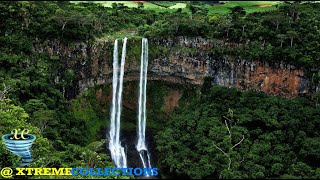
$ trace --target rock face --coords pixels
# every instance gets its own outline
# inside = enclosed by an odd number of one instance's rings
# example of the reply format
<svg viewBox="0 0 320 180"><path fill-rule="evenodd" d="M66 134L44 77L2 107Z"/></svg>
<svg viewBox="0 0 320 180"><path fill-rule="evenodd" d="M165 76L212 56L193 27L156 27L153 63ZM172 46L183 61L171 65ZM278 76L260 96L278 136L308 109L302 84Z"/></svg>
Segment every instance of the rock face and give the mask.
<svg viewBox="0 0 320 180"><path fill-rule="evenodd" d="M258 90L274 95L279 95L284 96L291 97L303 94L307 94L309 90L309 79L304 76L304 71L300 69L296 69L294 66L286 65L281 63L274 65L270 65L269 63L258 61L250 62L243 60L238 59L234 61L230 61L223 59L225 60L215 60L210 63L210 77L213 77L213 83L223 86L229 87L233 86L242 89L254 89Z"/></svg>
<svg viewBox="0 0 320 180"><path fill-rule="evenodd" d="M236 87L240 89L253 89L265 92L272 95L279 95L289 97L313 93L311 89L319 89L319 87L312 88L310 78L307 77L304 69L300 69L293 66L279 62L271 64L264 61L250 61L231 56L227 54L218 56L213 53L212 49L217 47L221 48L230 48L242 46L238 44L229 44L219 41L211 41L201 38L192 38L178 37L174 39L155 39L149 40L149 55L148 80L157 80L170 81L175 83L201 85L206 77L212 77L212 84L230 87ZM60 61L63 65L62 69L57 70L56 81L60 81L59 80L66 69L72 69L75 75L74 85L66 89L66 94L67 98L72 98L87 88L92 86L111 83L112 79L112 64L113 42L75 43L71 45L67 45L57 41L51 41L45 45L34 44L34 51L47 51L50 57L59 57ZM127 55L124 81L131 81L139 79L140 66L141 40L132 40L128 39L127 48ZM119 52L121 52L121 47L119 44ZM156 53L155 49L159 50Z"/></svg>

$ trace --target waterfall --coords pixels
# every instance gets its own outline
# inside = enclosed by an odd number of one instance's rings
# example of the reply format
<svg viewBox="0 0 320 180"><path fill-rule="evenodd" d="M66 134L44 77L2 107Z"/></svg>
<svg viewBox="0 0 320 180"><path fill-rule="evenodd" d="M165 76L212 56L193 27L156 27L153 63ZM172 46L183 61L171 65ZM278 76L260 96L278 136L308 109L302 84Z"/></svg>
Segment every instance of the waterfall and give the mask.
<svg viewBox="0 0 320 180"><path fill-rule="evenodd" d="M139 102L138 123L138 142L136 148L139 153L144 168L151 168L150 158L149 153L146 146L145 141L146 118L146 93L147 77L148 57L148 41L145 37L142 40L142 50L141 59L140 76L139 97Z"/></svg>
<svg viewBox="0 0 320 180"><path fill-rule="evenodd" d="M124 38L123 41L122 54L121 58L120 73L120 77L118 77L119 66L118 53L118 41L116 38L115 42L113 56L113 69L112 92L112 104L110 122L110 128L109 137L110 135L109 148L111 153L111 157L117 167L126 168L127 166L127 161L126 157L125 150L121 145L120 138L120 125L121 105L123 85L124 67L125 63L126 49L127 38Z"/></svg>
<svg viewBox="0 0 320 180"><path fill-rule="evenodd" d="M127 38L124 38L123 41L122 53L120 66L119 68L118 47L118 40L115 40L113 56L113 68L112 91L112 104L110 122L110 128L109 137L110 135L109 148L111 153L111 157L117 167L122 168L127 168L127 161L124 147L121 146L120 137L121 102L122 98L123 84L124 69L126 53L126 48ZM147 78L148 56L148 41L146 38L142 38L142 46L141 63L140 74L139 97L138 127L138 141L136 147L142 162L144 168L151 168L150 156L145 142L146 118L146 92Z"/></svg>

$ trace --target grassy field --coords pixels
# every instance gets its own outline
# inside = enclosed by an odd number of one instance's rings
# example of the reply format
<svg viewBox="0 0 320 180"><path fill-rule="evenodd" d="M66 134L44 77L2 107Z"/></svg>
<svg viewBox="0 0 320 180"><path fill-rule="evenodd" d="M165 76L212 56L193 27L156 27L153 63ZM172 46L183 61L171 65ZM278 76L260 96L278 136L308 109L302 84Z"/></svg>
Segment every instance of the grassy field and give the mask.
<svg viewBox="0 0 320 180"><path fill-rule="evenodd" d="M267 11L274 10L276 9L276 5L280 3L279 1L220 1L225 3L226 4L216 5L207 5L209 4L204 5L208 10L209 15L210 14L226 14L230 12L230 8L237 6L241 6L244 7L245 11L248 13ZM144 4L144 8L150 10L154 10L159 12L174 11L176 10L174 9L182 8L185 12L186 8L185 10L187 4L185 3L177 3L174 5L167 8L159 6L155 4L148 2L143 2ZM138 3L133 1L90 1L95 3L99 3L106 7L112 7L112 3L122 3L126 6L131 7L138 7ZM72 1L71 2L75 3L84 2L88 2L86 1Z"/></svg>
<svg viewBox="0 0 320 180"><path fill-rule="evenodd" d="M222 5L215 5L211 6L207 5L209 12L207 13L212 14L216 13L219 14L225 14L230 12L230 8L237 6L240 6L244 8L247 13L259 12L264 11L274 10L276 9L275 5L280 3L277 1L221 1L226 3Z"/></svg>
<svg viewBox="0 0 320 180"><path fill-rule="evenodd" d="M115 3L122 3L126 6L131 7L136 7L136 8L138 7L138 3L137 2L129 1L90 1L90 2L99 3L106 7L112 7L112 4ZM145 9L165 9L165 8L148 2L144 2L144 5ZM74 3L84 2L88 2L89 1L70 1Z"/></svg>
<svg viewBox="0 0 320 180"><path fill-rule="evenodd" d="M182 8L182 9L186 7L186 3L177 3L173 6L168 7L171 9L175 9Z"/></svg>

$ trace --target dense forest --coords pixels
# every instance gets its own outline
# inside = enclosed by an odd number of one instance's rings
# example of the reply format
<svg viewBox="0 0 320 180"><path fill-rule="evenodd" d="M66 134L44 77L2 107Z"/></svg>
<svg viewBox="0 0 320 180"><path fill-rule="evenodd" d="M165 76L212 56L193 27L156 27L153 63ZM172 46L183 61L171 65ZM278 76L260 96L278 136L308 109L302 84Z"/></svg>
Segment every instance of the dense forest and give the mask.
<svg viewBox="0 0 320 180"><path fill-rule="evenodd" d="M159 132L156 137L156 141L162 166L168 171L180 177L199 178L233 178L249 179L256 178L282 178L286 179L299 178L319 178L319 132L315 128L319 127L319 120L320 114L319 107L315 107L311 102L304 98L297 98L292 100L276 97L271 97L261 93L252 91L246 92L241 92L235 89L230 89L222 87L215 87L205 86L200 94L188 95L173 113L165 129Z"/></svg>
<svg viewBox="0 0 320 180"><path fill-rule="evenodd" d="M136 8L130 8L121 3L113 3L111 8L95 3L72 3L68 1L1 1L0 6L0 135L6 134L17 128L27 128L38 137L32 151L34 160L29 166L36 167L110 167L114 166L106 150L106 140L101 131L109 123L108 112L101 113L101 106L108 110L109 104L99 104L94 98L94 87L75 99L69 99L64 96L64 89L71 88L75 78L72 70L63 71L61 81L55 83L55 76L62 66L60 57L50 57L47 52L35 52L33 45L57 39L64 43L84 42L89 43L99 40L108 40L118 38L130 33L132 37L167 38L179 36L198 37L238 44L239 47L231 49L216 48L211 50L216 54L229 54L251 60L258 60L274 62L283 62L307 69L314 83L320 81L319 67L320 63L320 16L319 11L320 3L306 2L287 2L278 5L276 10L272 11L248 13L240 6L232 7L227 14L209 14L207 9L200 3L187 3L186 8L180 8L166 12L146 9L141 4ZM320 95L290 99L274 96L269 96L261 92L249 91L244 92L234 89L213 86L206 81L202 87L192 88L185 86L181 87L184 93L177 108L169 115L163 116L163 97L173 85L167 85L160 82L153 82L148 85L148 98L159 104L148 107L148 127L154 128L156 151L159 160L155 163L164 177L211 178L320 178L320 141L319 136L320 120ZM0 144L0 167L16 167L20 160ZM155 2L165 7L171 5L169 1L165 3ZM107 84L103 89L106 93L111 90ZM124 109L125 116L129 111Z"/></svg>

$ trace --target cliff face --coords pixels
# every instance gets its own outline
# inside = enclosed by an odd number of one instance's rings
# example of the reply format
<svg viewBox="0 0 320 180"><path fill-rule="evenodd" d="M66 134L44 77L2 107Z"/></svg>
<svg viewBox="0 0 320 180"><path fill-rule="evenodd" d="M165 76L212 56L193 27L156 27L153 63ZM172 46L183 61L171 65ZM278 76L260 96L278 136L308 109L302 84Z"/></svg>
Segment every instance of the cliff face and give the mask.
<svg viewBox="0 0 320 180"><path fill-rule="evenodd" d="M214 84L216 84L229 87L234 86L241 89L254 89L258 90L274 95L280 95L290 97L296 96L300 94L307 94L309 91L309 79L304 76L304 71L296 68L292 66L280 63L275 65L270 65L269 63L257 61L251 62L239 59L235 61L229 61L225 59L223 60L215 60L210 63L211 70L209 76L214 78Z"/></svg>
<svg viewBox="0 0 320 180"><path fill-rule="evenodd" d="M218 56L211 52L212 48L221 47L231 48L239 44L228 44L218 41L214 42L201 38L187 38L179 37L174 39L169 39L149 40L149 55L148 80L159 80L170 81L176 83L200 85L203 83L205 77L212 77L212 84L230 87L236 87L240 89L254 89L265 92L272 95L279 95L289 97L311 93L312 89L320 89L311 87L311 80L305 75L305 71L296 67L282 63L275 63L271 64L264 61L250 61L226 55ZM71 45L67 45L57 41L51 41L44 45L34 44L34 51L47 51L50 57L59 57L60 61L64 66L56 72L56 82L58 82L65 69L72 69L75 75L74 86L68 89L67 97L71 98L89 87L104 84L111 83L112 79L112 64L113 42L79 43L75 43ZM135 40L134 44L131 43L129 38L127 45L127 53L124 81L139 80L141 44L140 41ZM162 51L155 52L154 49L162 49ZM121 52L121 47L119 44L119 52ZM137 55L132 55L134 50Z"/></svg>

